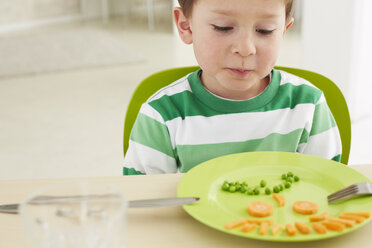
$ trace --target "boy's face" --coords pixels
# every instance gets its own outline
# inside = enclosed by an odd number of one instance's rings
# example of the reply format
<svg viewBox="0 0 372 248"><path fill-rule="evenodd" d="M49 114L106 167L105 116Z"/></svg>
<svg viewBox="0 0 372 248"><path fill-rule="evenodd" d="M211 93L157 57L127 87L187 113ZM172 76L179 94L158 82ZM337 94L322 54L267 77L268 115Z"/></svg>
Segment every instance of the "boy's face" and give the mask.
<svg viewBox="0 0 372 248"><path fill-rule="evenodd" d="M193 43L194 51L198 63L202 69L202 82L206 88L217 95L231 99L242 100L255 96L263 91L269 82L266 76L270 73L275 64L284 34L294 21L285 24L285 7L284 0L198 0L193 7L193 11L190 17L186 18L178 7L174 11L175 20L182 40L187 44Z"/></svg>

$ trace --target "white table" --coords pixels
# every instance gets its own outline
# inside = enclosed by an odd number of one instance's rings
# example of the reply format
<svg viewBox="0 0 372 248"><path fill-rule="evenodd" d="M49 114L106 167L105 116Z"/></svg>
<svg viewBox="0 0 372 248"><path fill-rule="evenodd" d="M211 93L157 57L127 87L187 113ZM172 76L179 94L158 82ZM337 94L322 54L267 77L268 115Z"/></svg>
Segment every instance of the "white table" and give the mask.
<svg viewBox="0 0 372 248"><path fill-rule="evenodd" d="M276 243L253 240L227 234L213 229L200 223L191 217L180 207L128 209L127 216L127 237L128 241L127 248L160 247L194 248L199 247L219 247L223 248L246 247L280 247L287 248L294 247L348 248L352 247L361 248L371 247L372 239L372 222L352 233L335 238L317 241L298 243ZM93 181L110 183L122 189L130 200L152 198L175 197L178 182L183 174L164 174L160 175L128 176L124 177L107 177L84 179L54 179L32 180L14 180L0 181L0 204L19 202L37 188L58 182L85 181ZM0 214L0 247L7 247L23 248L27 247L18 215ZM351 166L355 169L372 179L372 164L366 165Z"/></svg>

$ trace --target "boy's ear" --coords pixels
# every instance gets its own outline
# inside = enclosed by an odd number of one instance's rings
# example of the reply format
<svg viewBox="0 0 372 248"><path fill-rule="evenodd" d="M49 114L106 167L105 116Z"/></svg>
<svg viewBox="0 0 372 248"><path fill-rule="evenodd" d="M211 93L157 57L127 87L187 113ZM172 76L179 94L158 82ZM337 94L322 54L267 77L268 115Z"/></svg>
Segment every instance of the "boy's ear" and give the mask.
<svg viewBox="0 0 372 248"><path fill-rule="evenodd" d="M187 19L183 13L182 9L179 7L175 7L173 11L173 14L176 26L179 33L179 35L183 42L187 44L191 44L192 42L192 33L188 19Z"/></svg>
<svg viewBox="0 0 372 248"><path fill-rule="evenodd" d="M294 22L294 18L292 17L291 19L286 25L284 33L285 34L287 30L288 32L288 29L292 26Z"/></svg>

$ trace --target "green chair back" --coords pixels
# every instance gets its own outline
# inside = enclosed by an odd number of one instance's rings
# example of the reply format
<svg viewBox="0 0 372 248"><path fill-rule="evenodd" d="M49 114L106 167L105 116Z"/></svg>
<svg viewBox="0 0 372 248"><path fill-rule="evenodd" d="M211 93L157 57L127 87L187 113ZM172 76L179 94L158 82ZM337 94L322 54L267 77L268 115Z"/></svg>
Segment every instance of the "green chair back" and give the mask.
<svg viewBox="0 0 372 248"><path fill-rule="evenodd" d="M311 71L294 68L285 67L277 66L276 69L285 71L306 79L321 90L322 90L326 99L328 105L334 117L340 133L342 145L342 150L341 163L348 164L349 157L351 145L351 120L347 103L344 96L341 91L335 83L326 77L320 74Z"/></svg>
<svg viewBox="0 0 372 248"><path fill-rule="evenodd" d="M351 122L348 107L345 99L342 93L335 83L334 83L329 79L317 73L301 69L277 66L276 69L283 70L303 78L307 80L324 92L325 97L339 129L342 143L342 154L341 161L344 165L348 163L351 141ZM133 126L142 104L152 95L162 88L191 72L195 71L200 68L197 66L191 66L187 67L181 67L164 70L151 75L143 80L136 88L129 103L125 117L124 128L124 137L123 142L124 156L128 148L130 134Z"/></svg>
<svg viewBox="0 0 372 248"><path fill-rule="evenodd" d="M191 66L185 67L173 68L161 71L153 74L146 78L139 84L135 90L129 103L125 117L124 126L124 137L123 141L124 155L125 155L128 148L130 134L135 121L139 112L141 106L146 100L160 89L164 87L186 75L199 69L199 66Z"/></svg>

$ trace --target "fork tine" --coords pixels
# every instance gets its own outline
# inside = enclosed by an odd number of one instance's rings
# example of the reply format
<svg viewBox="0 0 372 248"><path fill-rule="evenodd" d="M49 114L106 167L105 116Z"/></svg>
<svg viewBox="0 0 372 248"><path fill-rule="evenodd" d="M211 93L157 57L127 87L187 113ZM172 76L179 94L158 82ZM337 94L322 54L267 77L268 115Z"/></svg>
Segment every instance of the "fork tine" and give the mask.
<svg viewBox="0 0 372 248"><path fill-rule="evenodd" d="M338 199L339 198L347 195L354 194L358 193L360 191L356 188L351 190L350 190L342 192L342 193L335 195L332 197L327 197L328 200Z"/></svg>
<svg viewBox="0 0 372 248"><path fill-rule="evenodd" d="M327 198L331 198L335 196L339 196L337 195L342 194L345 192L355 189L357 189L357 186L354 184L353 184L349 186L333 193L328 196Z"/></svg>
<svg viewBox="0 0 372 248"><path fill-rule="evenodd" d="M330 199L328 199L328 202L329 204L338 202L343 200L348 199L357 195L358 191L354 191L356 192L352 192L348 194L347 194L337 197Z"/></svg>
<svg viewBox="0 0 372 248"><path fill-rule="evenodd" d="M340 192L339 193L327 196L327 199L332 200L330 199L341 197L345 195L347 195L351 193L355 193L358 192L358 188L350 188L350 189Z"/></svg>
<svg viewBox="0 0 372 248"><path fill-rule="evenodd" d="M344 192L335 196L327 198L329 199L327 200L330 200L342 197L347 195L354 194L358 193L360 191L357 189L352 189L354 190L350 190L346 192Z"/></svg>

